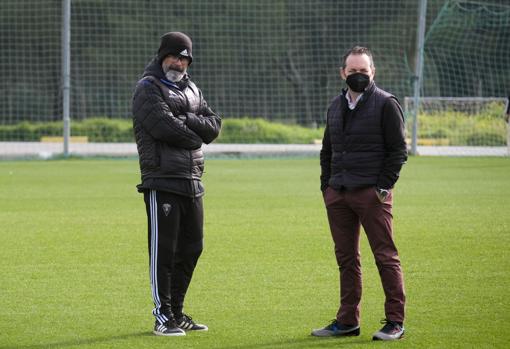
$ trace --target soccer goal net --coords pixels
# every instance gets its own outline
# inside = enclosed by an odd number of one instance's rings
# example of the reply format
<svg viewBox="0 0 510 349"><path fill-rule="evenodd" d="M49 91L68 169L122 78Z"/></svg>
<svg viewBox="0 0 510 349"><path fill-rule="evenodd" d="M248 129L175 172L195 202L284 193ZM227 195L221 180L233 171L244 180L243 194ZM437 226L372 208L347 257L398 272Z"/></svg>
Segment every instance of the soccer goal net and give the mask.
<svg viewBox="0 0 510 349"><path fill-rule="evenodd" d="M472 97L421 97L418 112L417 138L418 153L426 154L428 147L450 147L454 152L448 155L466 155L462 153L472 153L474 149L466 149L470 147L477 147L477 151L483 152L482 147L498 147L502 149L485 150L486 155L497 150L502 154L510 154L507 149L503 149L508 143L508 98ZM414 98L406 97L404 101L404 108L407 115L416 108ZM414 119L409 117L407 125L407 133L411 139ZM436 148L435 153L441 150Z"/></svg>
<svg viewBox="0 0 510 349"><path fill-rule="evenodd" d="M408 119L408 134L421 149L422 154L427 152L425 147L436 147L435 152L445 151L449 155L462 155L468 154L490 155L495 151L486 147L508 147L508 97L510 93L510 67L508 63L510 59L510 3L501 1L467 1L457 0L445 2L428 24L423 52L424 66L421 91L418 99L406 97L404 105L407 115L414 116ZM500 155L509 154L505 149L499 149ZM418 110L415 104L416 99L419 103Z"/></svg>

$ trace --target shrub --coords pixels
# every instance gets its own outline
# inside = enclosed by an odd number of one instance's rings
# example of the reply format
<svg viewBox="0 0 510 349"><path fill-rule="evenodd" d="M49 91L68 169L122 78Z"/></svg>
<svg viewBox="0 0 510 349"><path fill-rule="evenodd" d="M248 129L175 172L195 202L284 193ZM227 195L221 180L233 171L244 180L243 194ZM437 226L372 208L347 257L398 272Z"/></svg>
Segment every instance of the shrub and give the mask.
<svg viewBox="0 0 510 349"><path fill-rule="evenodd" d="M90 142L134 142L134 136L132 128L132 121L124 119L91 118L82 121L73 123L72 126L72 134L76 136L87 136Z"/></svg>
<svg viewBox="0 0 510 349"><path fill-rule="evenodd" d="M499 113L492 108L486 113L474 115L469 115L464 113L453 111L449 111L429 113L421 113L419 116L419 130L418 139L439 140L448 144L456 146L477 145L494 146L506 144L506 139L507 127L500 109ZM412 122L407 123L407 133L409 137L411 136Z"/></svg>
<svg viewBox="0 0 510 349"><path fill-rule="evenodd" d="M467 145L474 146L502 146L506 145L506 138L499 133L491 132L475 132L467 137L466 141Z"/></svg>
<svg viewBox="0 0 510 349"><path fill-rule="evenodd" d="M223 119L222 130L217 142L222 143L271 143L294 144L306 144L313 143L315 139L322 139L323 130L319 129L311 129L296 125L288 125L280 123L270 122L266 120L259 118L252 119L248 118L241 118L237 119Z"/></svg>

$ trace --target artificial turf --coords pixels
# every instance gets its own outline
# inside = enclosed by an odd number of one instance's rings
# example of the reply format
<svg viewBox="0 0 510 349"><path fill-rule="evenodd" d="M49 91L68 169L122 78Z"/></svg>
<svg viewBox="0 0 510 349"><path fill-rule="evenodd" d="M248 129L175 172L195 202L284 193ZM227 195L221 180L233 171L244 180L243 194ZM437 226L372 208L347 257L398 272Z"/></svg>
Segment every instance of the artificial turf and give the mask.
<svg viewBox="0 0 510 349"><path fill-rule="evenodd" d="M311 329L324 326L335 316L338 304L338 273L319 187L319 159L289 159L207 160L205 177L205 247L188 294L185 310L198 321L209 325L210 331L180 337L166 338L153 336L148 270L146 217L142 196L134 190L139 178L137 160L0 161L0 348L244 348L253 349L286 348L388 347L395 348L507 348L509 343L510 235L510 160L506 158L420 158L410 158L395 189L394 216L395 238L404 268L407 296L406 338L396 343L371 342L371 334L380 328L379 320L384 317L383 294L376 268L365 237L361 238L364 289L362 307L361 337L320 339L309 336Z"/></svg>

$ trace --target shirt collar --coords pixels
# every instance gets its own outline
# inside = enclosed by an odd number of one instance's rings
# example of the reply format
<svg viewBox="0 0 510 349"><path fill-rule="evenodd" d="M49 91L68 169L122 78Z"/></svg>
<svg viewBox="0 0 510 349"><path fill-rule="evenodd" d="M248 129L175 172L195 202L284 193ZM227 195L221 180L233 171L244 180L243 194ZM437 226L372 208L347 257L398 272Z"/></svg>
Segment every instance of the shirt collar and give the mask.
<svg viewBox="0 0 510 349"><path fill-rule="evenodd" d="M348 103L348 106L350 110L354 110L360 99L362 98L363 94L362 92L353 102L351 99L351 97L347 90L345 95Z"/></svg>

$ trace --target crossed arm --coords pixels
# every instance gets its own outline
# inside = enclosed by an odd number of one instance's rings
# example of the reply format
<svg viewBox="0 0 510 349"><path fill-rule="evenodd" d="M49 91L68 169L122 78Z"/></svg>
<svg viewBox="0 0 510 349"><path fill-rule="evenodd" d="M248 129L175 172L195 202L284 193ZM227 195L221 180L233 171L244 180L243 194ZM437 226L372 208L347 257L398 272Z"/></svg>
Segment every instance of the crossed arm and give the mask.
<svg viewBox="0 0 510 349"><path fill-rule="evenodd" d="M138 88L134 96L134 105L139 107L134 110L134 116L138 119L142 126L150 135L156 139L178 147L189 149L198 149L204 142L209 143L218 136L221 125L221 119L210 110L204 100L204 107L200 110L205 115L197 115L189 113L186 115L174 115L170 110L169 106L164 100L158 87L154 84L150 82L144 82Z"/></svg>

